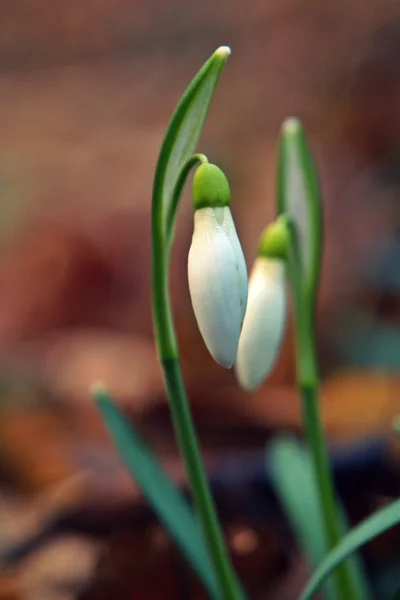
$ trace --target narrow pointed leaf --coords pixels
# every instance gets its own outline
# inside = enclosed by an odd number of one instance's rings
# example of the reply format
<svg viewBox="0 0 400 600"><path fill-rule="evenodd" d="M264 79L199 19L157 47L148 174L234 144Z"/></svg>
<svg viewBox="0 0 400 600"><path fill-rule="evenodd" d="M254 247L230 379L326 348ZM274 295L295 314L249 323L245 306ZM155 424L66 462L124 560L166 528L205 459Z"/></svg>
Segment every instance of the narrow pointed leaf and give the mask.
<svg viewBox="0 0 400 600"><path fill-rule="evenodd" d="M331 552L327 556L316 570L301 596L299 600L311 600L314 596L320 586L325 580L340 564L361 547L394 526L400 522L400 500L398 500L378 511L351 530Z"/></svg>
<svg viewBox="0 0 400 600"><path fill-rule="evenodd" d="M105 389L97 386L93 391L97 406L122 460L155 512L160 521L166 528L189 563L199 576L210 595L213 599L218 600L219 596L212 568L207 555L199 526L191 509L172 481L158 462L152 451L137 431L126 419L121 411L114 403Z"/></svg>
<svg viewBox="0 0 400 600"><path fill-rule="evenodd" d="M315 477L309 453L298 441L290 437L285 437L277 440L270 446L267 457L276 491L281 501L300 547L309 561L310 565L314 567L320 563L326 555L327 548ZM351 565L354 586L363 600L370 600L371 596L369 592L360 562L353 557ZM340 600L334 581L330 578L324 586L323 597L329 600Z"/></svg>
<svg viewBox="0 0 400 600"><path fill-rule="evenodd" d="M169 214L176 184L182 169L193 153L201 133L211 100L221 72L230 53L230 48L220 46L203 66L188 86L176 108L171 120L161 148L154 179L153 198L153 208L162 218L161 229L165 232L167 228L167 221L171 221Z"/></svg>
<svg viewBox="0 0 400 600"><path fill-rule="evenodd" d="M322 206L317 173L312 154L310 150L302 124L296 118L289 118L284 122L281 132L278 160L278 188L277 192L278 214L286 213L295 226L300 255L300 259L305 289L310 299L314 302L318 284L321 265L323 240L322 221Z"/></svg>

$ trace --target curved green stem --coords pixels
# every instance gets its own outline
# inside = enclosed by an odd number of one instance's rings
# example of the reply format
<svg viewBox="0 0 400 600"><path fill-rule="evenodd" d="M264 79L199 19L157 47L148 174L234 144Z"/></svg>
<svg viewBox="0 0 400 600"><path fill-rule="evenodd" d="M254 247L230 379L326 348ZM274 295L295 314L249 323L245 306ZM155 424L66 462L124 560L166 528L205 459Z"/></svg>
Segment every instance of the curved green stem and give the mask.
<svg viewBox="0 0 400 600"><path fill-rule="evenodd" d="M302 386L298 384L302 399L302 405L303 421L311 452L317 484L327 541L330 549L334 547L341 541L343 534L339 519L339 514L336 506L334 489L329 464L326 444L322 426L319 407L318 386ZM337 589L341 600L354 600L359 597L354 587L348 564L343 564L337 570L335 576Z"/></svg>
<svg viewBox="0 0 400 600"><path fill-rule="evenodd" d="M198 153L191 156L183 166L176 182L172 195L172 197L166 219L167 240L172 241L177 211L183 188L187 178L192 168L197 164L207 163L208 161L207 157L203 154Z"/></svg>
<svg viewBox="0 0 400 600"><path fill-rule="evenodd" d="M152 217L152 288L153 314L156 342L167 388L173 424L181 454L183 458L189 483L197 514L222 600L243 600L243 594L232 567L222 531L220 527L201 455L196 433L187 398L182 376L170 302L168 275L169 268L169 250L172 240L176 213L182 189L186 178L192 166L203 159L203 155L195 155L183 166L174 189L171 210L168 215L168 226L164 232L163 225L162 205L158 202L153 202Z"/></svg>
<svg viewBox="0 0 400 600"><path fill-rule="evenodd" d="M302 407L303 421L312 457L324 528L329 549L333 548L342 539L343 533L336 503L334 488L320 411L319 396L319 378L316 351L315 328L315 302L310 300L306 297L302 283L302 274L297 242L296 233L293 224L288 222L290 244L288 260L288 267L294 302L295 314L295 335L297 370L297 384L302 400ZM341 600L358 600L359 596L353 584L350 570L347 564L342 564L335 576L338 595Z"/></svg>

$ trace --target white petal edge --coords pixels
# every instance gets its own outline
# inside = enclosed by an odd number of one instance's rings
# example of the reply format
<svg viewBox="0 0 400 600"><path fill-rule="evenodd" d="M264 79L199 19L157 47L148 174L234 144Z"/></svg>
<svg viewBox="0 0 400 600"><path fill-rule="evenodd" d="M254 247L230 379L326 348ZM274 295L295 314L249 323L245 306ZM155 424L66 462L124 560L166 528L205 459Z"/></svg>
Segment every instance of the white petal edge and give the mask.
<svg viewBox="0 0 400 600"><path fill-rule="evenodd" d="M224 219L222 225L226 233L234 251L236 260L237 268L238 283L240 290L241 299L242 317L241 323L243 323L247 305L248 293L248 280L246 263L241 245L239 240L234 222L229 207L224 213Z"/></svg>
<svg viewBox="0 0 400 600"><path fill-rule="evenodd" d="M246 391L255 391L263 382L271 371L277 359L283 336L286 318L287 307L285 287L285 266L283 261L260 257L256 260L250 276L248 302L239 343L235 371L239 383Z"/></svg>
<svg viewBox="0 0 400 600"><path fill-rule="evenodd" d="M242 314L243 310L242 285L238 272L237 249L234 248L227 232L228 224L224 224L227 210L230 214L229 207L213 208L207 208L198 209L194 214L195 223L193 237L188 259L188 276L191 299L198 326L209 351L218 364L226 368L231 368L235 361L243 318Z"/></svg>

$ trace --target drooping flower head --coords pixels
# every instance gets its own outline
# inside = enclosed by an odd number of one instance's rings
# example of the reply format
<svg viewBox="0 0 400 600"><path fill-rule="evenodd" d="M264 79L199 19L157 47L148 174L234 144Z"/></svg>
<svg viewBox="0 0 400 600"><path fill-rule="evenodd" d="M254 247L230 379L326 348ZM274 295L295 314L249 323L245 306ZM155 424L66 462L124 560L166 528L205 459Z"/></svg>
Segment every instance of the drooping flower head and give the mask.
<svg viewBox="0 0 400 600"><path fill-rule="evenodd" d="M230 368L235 362L240 334L247 303L247 271L244 257L229 207L231 196L229 184L223 172L215 165L204 163L196 170L193 181L194 231L188 259L188 276L191 299L197 322L204 341L213 358L223 367Z"/></svg>
<svg viewBox="0 0 400 600"><path fill-rule="evenodd" d="M285 218L281 217L274 223L266 228L261 238L257 257L250 275L248 302L239 344L235 368L238 381L243 388L249 391L253 391L261 385L274 366L277 358L283 337L287 308L285 286L285 266L288 241Z"/></svg>

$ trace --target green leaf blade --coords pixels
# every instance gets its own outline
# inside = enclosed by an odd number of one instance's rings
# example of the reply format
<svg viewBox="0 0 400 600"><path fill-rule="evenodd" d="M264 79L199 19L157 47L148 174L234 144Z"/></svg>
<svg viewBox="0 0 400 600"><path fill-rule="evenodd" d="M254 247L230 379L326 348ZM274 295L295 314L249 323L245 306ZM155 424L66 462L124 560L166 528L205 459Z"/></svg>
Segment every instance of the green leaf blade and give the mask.
<svg viewBox="0 0 400 600"><path fill-rule="evenodd" d="M327 556L316 570L302 594L299 600L311 600L319 587L324 581L340 564L361 547L394 526L400 522L400 499L385 507L366 519L356 527L347 533L342 540Z"/></svg>
<svg viewBox="0 0 400 600"><path fill-rule="evenodd" d="M230 49L224 46L220 46L198 72L185 91L173 114L163 142L155 172L153 192L153 210L156 210L162 223L158 223L166 232L166 224L175 186L181 170L193 153L200 136L211 100L223 68L230 53Z"/></svg>
<svg viewBox="0 0 400 600"><path fill-rule="evenodd" d="M278 187L277 194L278 214L286 213L295 227L305 285L306 292L314 304L320 275L323 245L322 210L322 204L316 166L301 122L294 118L289 118L284 121L281 132L278 157Z"/></svg>
<svg viewBox="0 0 400 600"><path fill-rule="evenodd" d="M93 393L98 409L123 462L149 502L161 523L165 526L193 569L198 575L212 598L218 600L219 595L214 575L204 544L203 538L199 526L191 509L174 484L159 463L151 450L141 436L131 424L127 422L122 412L114 403L105 388L99 386L93 389Z"/></svg>

